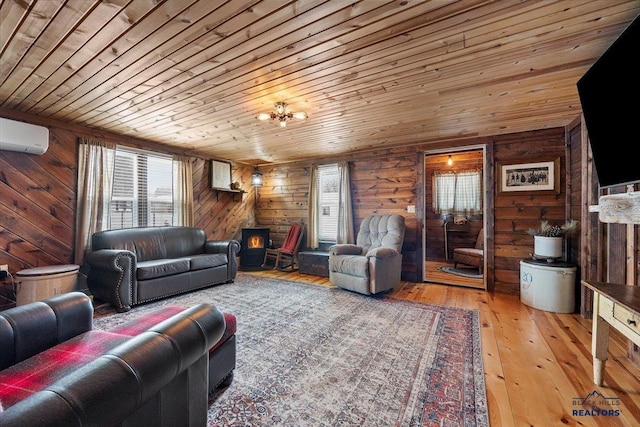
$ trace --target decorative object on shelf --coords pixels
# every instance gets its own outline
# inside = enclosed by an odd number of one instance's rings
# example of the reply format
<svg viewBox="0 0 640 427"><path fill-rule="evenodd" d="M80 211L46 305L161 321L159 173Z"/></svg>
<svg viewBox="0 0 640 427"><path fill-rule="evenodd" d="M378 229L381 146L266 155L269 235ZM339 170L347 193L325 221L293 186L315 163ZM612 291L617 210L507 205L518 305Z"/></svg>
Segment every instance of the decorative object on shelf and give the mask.
<svg viewBox="0 0 640 427"><path fill-rule="evenodd" d="M222 161L211 160L211 188L218 190L227 190L227 191L231 189L231 181L232 177L231 172L231 163Z"/></svg>
<svg viewBox="0 0 640 427"><path fill-rule="evenodd" d="M548 220L542 220L539 229L529 229L526 233L533 236L556 237L562 237L575 231L577 227L578 223L576 220L568 220L564 224L560 226L556 225L551 225Z"/></svg>
<svg viewBox="0 0 640 427"><path fill-rule="evenodd" d="M262 120L267 120L269 119L278 120L280 127L286 127L287 121L293 119L304 120L308 118L307 112L286 112L287 103L281 102L277 102L275 105L275 111L270 113L262 113L258 114L257 119Z"/></svg>
<svg viewBox="0 0 640 427"><path fill-rule="evenodd" d="M463 224L467 224L468 222L468 217L465 215L455 215L453 220L454 224L462 225Z"/></svg>
<svg viewBox="0 0 640 427"><path fill-rule="evenodd" d="M562 225L552 225L546 220L542 220L539 229L530 229L526 232L530 235L534 236L534 259L545 259L550 262L562 257L563 253L563 237L568 234L572 233L577 227L577 221L571 219Z"/></svg>
<svg viewBox="0 0 640 427"><path fill-rule="evenodd" d="M503 164L498 166L498 174L500 181L499 192L516 192L547 191L556 193L560 193L560 157L554 160L515 164Z"/></svg>
<svg viewBox="0 0 640 427"><path fill-rule="evenodd" d="M256 167L253 172L251 178L251 183L252 185L257 187L262 185L263 183L263 178L262 174L258 171L257 167Z"/></svg>
<svg viewBox="0 0 640 427"><path fill-rule="evenodd" d="M230 188L235 191L240 191L241 189L240 183L238 182L234 182L230 184Z"/></svg>

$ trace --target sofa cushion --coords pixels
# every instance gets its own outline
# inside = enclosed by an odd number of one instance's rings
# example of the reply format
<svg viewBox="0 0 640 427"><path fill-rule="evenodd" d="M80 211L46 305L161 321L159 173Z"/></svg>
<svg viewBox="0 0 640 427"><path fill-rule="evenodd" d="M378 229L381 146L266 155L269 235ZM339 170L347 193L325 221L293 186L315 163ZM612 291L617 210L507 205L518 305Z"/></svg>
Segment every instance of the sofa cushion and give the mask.
<svg viewBox="0 0 640 427"><path fill-rule="evenodd" d="M237 321L236 316L231 313L223 312L224 317L225 321L225 330L223 335L221 339L212 347L210 351L213 351L219 346L232 336L236 334L237 326Z"/></svg>
<svg viewBox="0 0 640 427"><path fill-rule="evenodd" d="M206 234L203 229L191 227L172 226L162 227L162 232L166 249L166 258L179 258L191 255L204 253L204 248L207 238Z"/></svg>
<svg viewBox="0 0 640 427"><path fill-rule="evenodd" d="M129 321L111 329L109 332L124 335L135 336L145 331L149 328L174 315L184 310L184 308L179 306L169 306L163 307L144 315L139 318ZM225 323L225 329L222 338L208 351L212 352L228 339L236 333L237 327L237 321L234 314L223 312Z"/></svg>
<svg viewBox="0 0 640 427"><path fill-rule="evenodd" d="M398 252L401 252L403 244L405 229L405 218L400 215L370 215L362 221L356 240L356 245L364 248L364 254L375 247L389 247L394 249Z"/></svg>
<svg viewBox="0 0 640 427"><path fill-rule="evenodd" d="M121 325L112 328L108 331L113 333L130 336L135 336L145 331L150 327L178 313L182 312L185 308L178 306L166 306L153 311L140 317L121 324Z"/></svg>
<svg viewBox="0 0 640 427"><path fill-rule="evenodd" d="M341 255L337 256L331 256L329 259L329 267L330 271L337 272L353 276L364 277L369 277L369 267L368 265L369 261L367 257L355 255Z"/></svg>
<svg viewBox="0 0 640 427"><path fill-rule="evenodd" d="M0 400L5 409L32 394L45 388L64 376L98 357L107 351L128 340L128 336L102 331L92 330L79 335L33 356L6 369L0 371Z"/></svg>
<svg viewBox="0 0 640 427"><path fill-rule="evenodd" d="M92 234L92 251L96 251L102 249L117 249L128 250L135 253L138 261L146 261L154 259L160 259L168 257L163 236L161 231L161 227L143 227L138 228L111 230L106 230Z"/></svg>
<svg viewBox="0 0 640 427"><path fill-rule="evenodd" d="M190 267L190 263L188 258L181 258L177 259L162 259L139 262L137 268L136 274L138 280L146 280L173 275L189 271Z"/></svg>
<svg viewBox="0 0 640 427"><path fill-rule="evenodd" d="M187 258L190 260L190 270L197 270L227 265L228 261L226 254L203 254L199 255L194 255Z"/></svg>
<svg viewBox="0 0 640 427"><path fill-rule="evenodd" d="M477 263L482 261L484 253L483 249L467 248L455 248L454 251L455 256L455 260L459 262L472 265L476 265Z"/></svg>

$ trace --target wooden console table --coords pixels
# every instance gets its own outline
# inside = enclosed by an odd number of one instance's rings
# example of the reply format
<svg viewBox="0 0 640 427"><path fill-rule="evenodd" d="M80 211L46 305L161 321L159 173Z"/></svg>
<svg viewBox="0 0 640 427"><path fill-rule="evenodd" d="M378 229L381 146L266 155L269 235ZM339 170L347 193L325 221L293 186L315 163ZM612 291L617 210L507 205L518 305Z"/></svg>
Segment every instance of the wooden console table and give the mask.
<svg viewBox="0 0 640 427"><path fill-rule="evenodd" d="M469 223L458 224L451 222L446 222L443 224L444 232L444 243L445 259L448 260L450 259L449 254L449 232L468 232L470 228Z"/></svg>
<svg viewBox="0 0 640 427"><path fill-rule="evenodd" d="M593 304L592 347L594 384L602 386L606 361L608 357L609 326L613 327L634 343L640 346L640 287L628 285L583 280L581 284L594 291Z"/></svg>

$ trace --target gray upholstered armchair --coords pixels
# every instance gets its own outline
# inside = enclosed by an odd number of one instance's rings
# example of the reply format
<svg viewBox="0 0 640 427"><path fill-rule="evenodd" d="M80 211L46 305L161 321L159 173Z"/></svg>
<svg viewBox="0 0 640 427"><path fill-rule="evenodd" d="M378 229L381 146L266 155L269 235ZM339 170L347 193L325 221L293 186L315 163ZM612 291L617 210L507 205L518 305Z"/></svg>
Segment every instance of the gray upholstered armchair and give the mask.
<svg viewBox="0 0 640 427"><path fill-rule="evenodd" d="M372 215L365 218L360 227L355 244L343 244L333 245L329 250L329 276L332 283L339 287L364 294L374 294L394 288L401 281L402 258L401 251L403 243L405 230L405 218L400 215Z"/></svg>

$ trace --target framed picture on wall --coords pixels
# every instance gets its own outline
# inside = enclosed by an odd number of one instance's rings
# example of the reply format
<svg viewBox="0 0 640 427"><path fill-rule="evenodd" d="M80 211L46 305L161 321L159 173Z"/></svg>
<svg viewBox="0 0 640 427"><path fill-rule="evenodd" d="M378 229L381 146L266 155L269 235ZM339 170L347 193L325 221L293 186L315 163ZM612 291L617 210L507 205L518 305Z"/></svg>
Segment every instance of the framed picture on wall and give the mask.
<svg viewBox="0 0 640 427"><path fill-rule="evenodd" d="M232 175L231 174L231 163L222 161L211 160L211 188L214 189L227 190L227 191L231 190Z"/></svg>
<svg viewBox="0 0 640 427"><path fill-rule="evenodd" d="M518 192L547 191L560 193L560 178L559 173L560 157L553 160L536 162L499 165L500 192Z"/></svg>

